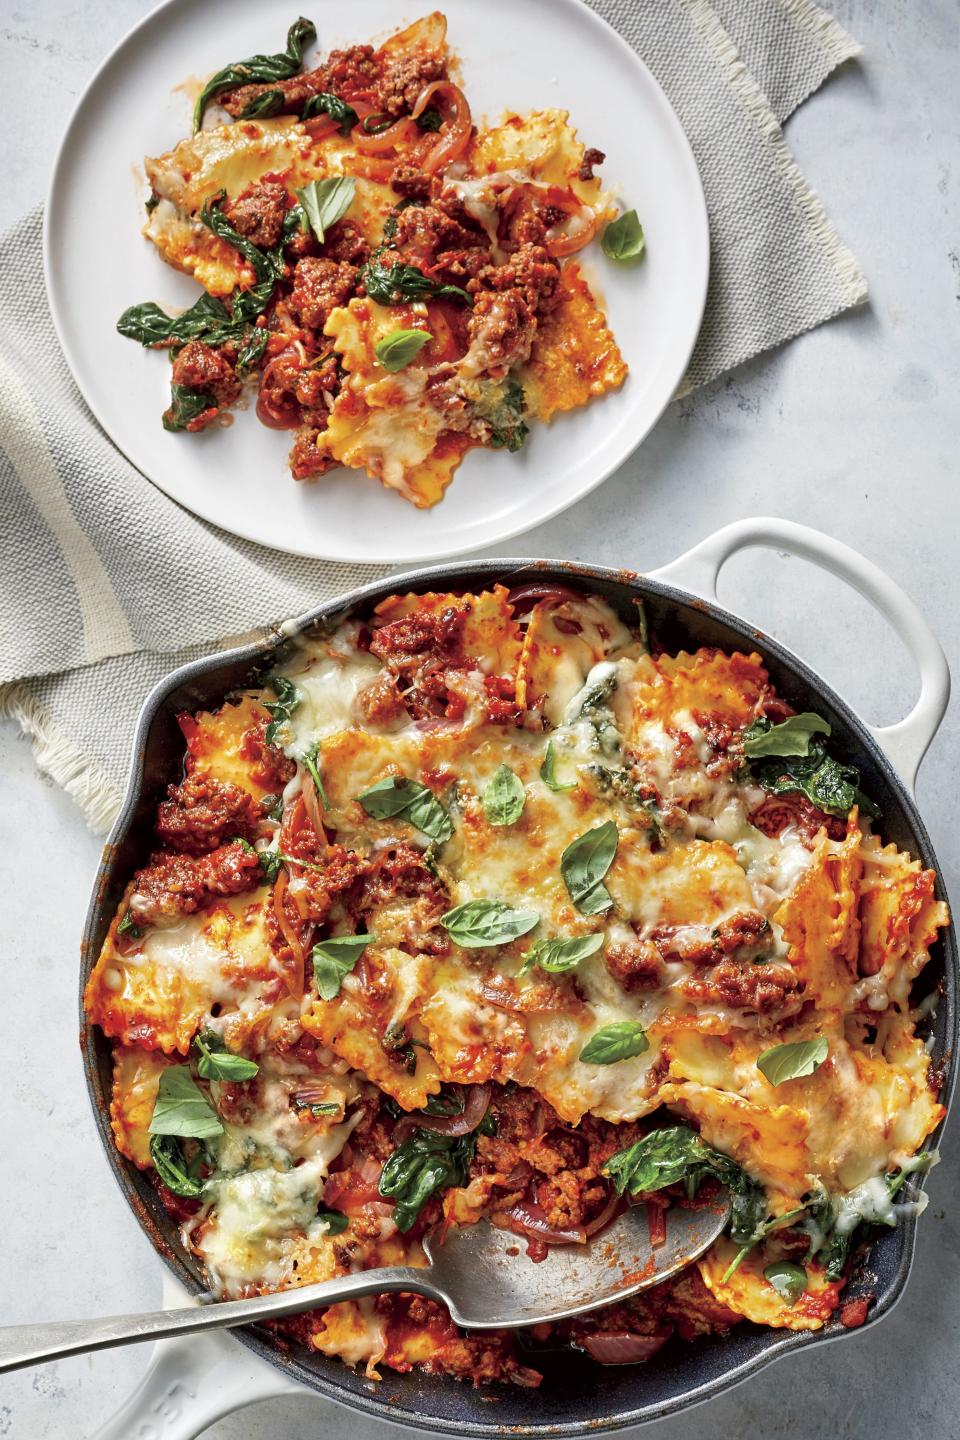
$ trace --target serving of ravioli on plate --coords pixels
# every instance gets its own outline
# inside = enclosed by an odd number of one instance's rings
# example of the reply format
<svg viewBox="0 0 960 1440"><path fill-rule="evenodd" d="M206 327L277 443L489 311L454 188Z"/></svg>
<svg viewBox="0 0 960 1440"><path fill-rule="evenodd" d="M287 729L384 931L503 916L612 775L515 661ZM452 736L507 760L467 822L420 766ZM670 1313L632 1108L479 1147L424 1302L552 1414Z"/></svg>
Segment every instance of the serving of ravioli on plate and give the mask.
<svg viewBox="0 0 960 1440"><path fill-rule="evenodd" d="M170 431L196 432L226 421L248 386L257 386L256 412L263 425L293 432L289 469L297 480L316 480L338 465L361 470L421 509L440 501L465 453L473 447L520 450L531 424L577 408L624 384L627 366L574 256L597 238L611 266L642 261L644 236L635 211L621 213L595 172L604 154L581 143L563 108L508 114L490 128L476 127L446 44L446 19L436 11L378 45L356 44L307 65L303 54L317 36L312 22L300 18L289 28L285 50L231 63L210 78L195 102L193 136L144 165L150 189L144 233L167 263L195 277L205 291L187 311L171 316L152 300L129 307L119 319L119 332L172 357L172 395L162 423Z"/></svg>

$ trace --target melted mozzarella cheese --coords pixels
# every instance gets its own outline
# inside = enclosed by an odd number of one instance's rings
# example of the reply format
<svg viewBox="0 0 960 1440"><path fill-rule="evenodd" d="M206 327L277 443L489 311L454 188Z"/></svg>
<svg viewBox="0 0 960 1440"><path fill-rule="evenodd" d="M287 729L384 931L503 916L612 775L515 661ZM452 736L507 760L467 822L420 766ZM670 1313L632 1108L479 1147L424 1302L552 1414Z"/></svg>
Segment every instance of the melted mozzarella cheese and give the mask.
<svg viewBox="0 0 960 1440"><path fill-rule="evenodd" d="M357 698L361 692L380 671L380 664L374 657L355 652L349 658L322 653L309 659L307 668L297 667L296 682L300 700L280 735L286 753L298 760L315 745L330 736L360 724L362 717L357 705Z"/></svg>
<svg viewBox="0 0 960 1440"><path fill-rule="evenodd" d="M264 887L252 893L220 899L207 910L182 917L162 927L149 927L137 945L120 949L110 936L86 987L86 1007L106 1033L135 1044L151 1034L160 1048L186 1053L196 1030L214 1006L241 1020L252 1021L263 1005L263 995L281 971L270 944L265 912L269 891Z"/></svg>
<svg viewBox="0 0 960 1440"><path fill-rule="evenodd" d="M218 1291L230 1297L245 1293L250 1286L275 1289L294 1279L302 1283L303 1277L293 1274L293 1264L304 1241L309 1249L325 1248L326 1228L316 1217L330 1163L340 1154L360 1114L321 1136L311 1156L290 1168L250 1168L217 1176L206 1186L202 1228L196 1221L188 1223L194 1247L198 1250ZM236 1141L229 1137L226 1159Z"/></svg>

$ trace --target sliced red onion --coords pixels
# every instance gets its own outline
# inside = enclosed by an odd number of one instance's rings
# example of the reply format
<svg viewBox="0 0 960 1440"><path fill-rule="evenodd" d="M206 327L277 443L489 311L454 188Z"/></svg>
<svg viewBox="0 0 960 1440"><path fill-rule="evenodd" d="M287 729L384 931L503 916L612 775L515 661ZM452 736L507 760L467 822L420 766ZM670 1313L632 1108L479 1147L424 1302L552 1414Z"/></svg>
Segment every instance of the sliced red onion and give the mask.
<svg viewBox="0 0 960 1440"><path fill-rule="evenodd" d="M585 1244L587 1237L587 1230L583 1227L564 1229L550 1226L543 1210L536 1202L520 1201L504 1212L515 1227L519 1228L522 1232L541 1240L547 1244Z"/></svg>
<svg viewBox="0 0 960 1440"><path fill-rule="evenodd" d="M672 1331L648 1336L625 1332L601 1332L584 1336L577 1341L578 1346L586 1350L594 1360L601 1364L610 1365L639 1363L648 1360L659 1351L670 1337Z"/></svg>
<svg viewBox="0 0 960 1440"><path fill-rule="evenodd" d="M459 1137L473 1132L483 1119L490 1102L491 1086L485 1084L469 1087L463 1111L460 1115L444 1116L435 1116L420 1112L406 1116L394 1129L394 1140L399 1144L416 1129L428 1130L449 1137Z"/></svg>
<svg viewBox="0 0 960 1440"><path fill-rule="evenodd" d="M578 600L582 598L579 592L559 582L543 580L520 585L511 589L508 595L508 603L515 612L523 613L542 599L560 603L571 600Z"/></svg>
<svg viewBox="0 0 960 1440"><path fill-rule="evenodd" d="M585 1235L589 1237L595 1234L607 1225L621 1208L621 1198L612 1191L601 1211L583 1226Z"/></svg>

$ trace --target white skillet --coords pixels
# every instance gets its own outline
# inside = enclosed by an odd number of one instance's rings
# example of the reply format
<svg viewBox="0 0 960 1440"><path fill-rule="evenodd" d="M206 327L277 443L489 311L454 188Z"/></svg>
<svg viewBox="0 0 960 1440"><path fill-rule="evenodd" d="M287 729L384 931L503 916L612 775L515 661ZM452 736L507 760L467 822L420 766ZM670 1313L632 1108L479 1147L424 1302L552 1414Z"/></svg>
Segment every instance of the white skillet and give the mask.
<svg viewBox="0 0 960 1440"><path fill-rule="evenodd" d="M950 674L943 651L918 607L882 569L841 542L798 523L772 517L753 517L725 526L667 565L646 574L648 578L676 586L713 604L718 603L717 582L724 564L740 550L764 546L805 559L840 578L866 598L894 628L913 657L919 673L919 695L909 715L893 725L869 727L873 737L895 767L912 797L921 760L943 719L950 695ZM157 1343L145 1377L123 1407L96 1434L93 1440L194 1440L219 1418L256 1401L298 1395L305 1398L309 1392L222 1332L211 1332ZM165 1269L163 1283L164 1307L196 1304Z"/></svg>

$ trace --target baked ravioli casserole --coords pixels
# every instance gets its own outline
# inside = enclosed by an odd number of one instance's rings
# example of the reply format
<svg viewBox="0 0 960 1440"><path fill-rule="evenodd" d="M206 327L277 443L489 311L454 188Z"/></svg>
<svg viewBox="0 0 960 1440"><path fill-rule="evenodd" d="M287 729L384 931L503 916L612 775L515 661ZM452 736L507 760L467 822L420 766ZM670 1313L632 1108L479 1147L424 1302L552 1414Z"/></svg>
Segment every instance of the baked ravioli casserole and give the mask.
<svg viewBox="0 0 960 1440"><path fill-rule="evenodd" d="M707 1202L721 1184L733 1197L730 1231L684 1273L623 1303L537 1332L460 1333L441 1306L418 1296L384 1295L280 1321L277 1331L377 1375L418 1366L471 1380L537 1385L536 1345L576 1345L604 1364L648 1359L672 1337L687 1341L744 1323L816 1331L839 1309L846 1325L863 1322L869 1299L842 1300L845 1277L872 1230L919 1209L909 1176L937 1158L923 1145L944 1114L922 1029L932 1005L911 995L948 910L934 895L935 874L889 843L856 770L834 756L828 721L778 700L759 654L664 650L638 607L629 624L600 597L537 583L470 594L397 594L326 636L293 642L278 669L213 711L179 716L186 746L183 771L157 808L150 859L130 880L85 991L89 1020L114 1042L113 1129L120 1152L149 1175L216 1296L250 1296L379 1265L423 1263L422 1235L486 1218L518 1235L516 1265L535 1265L552 1245L582 1245L626 1205L644 1205L654 1241L663 1236L665 1206Z"/></svg>
<svg viewBox="0 0 960 1440"><path fill-rule="evenodd" d="M196 101L194 134L168 153L144 162L150 189L144 233L165 261L197 278L205 292L187 312L171 317L152 300L130 307L118 321L121 334L172 354L172 399L162 419L167 430L196 432L225 419L249 382L257 387L257 416L267 426L295 432L289 463L295 479L312 481L337 465L363 470L419 508L437 504L465 453L474 446L519 450L532 423L581 406L622 384L628 369L573 255L600 234L604 252L613 263L634 263L643 257L644 236L635 211L621 213L594 173L604 154L581 144L564 109L508 114L490 128L477 128L446 48L446 18L434 12L378 46L355 44L304 70L304 51L317 37L312 22L300 18L289 29L285 51L232 63L211 78Z"/></svg>

